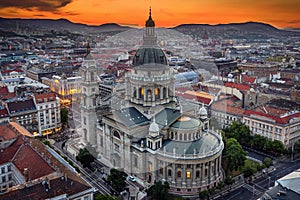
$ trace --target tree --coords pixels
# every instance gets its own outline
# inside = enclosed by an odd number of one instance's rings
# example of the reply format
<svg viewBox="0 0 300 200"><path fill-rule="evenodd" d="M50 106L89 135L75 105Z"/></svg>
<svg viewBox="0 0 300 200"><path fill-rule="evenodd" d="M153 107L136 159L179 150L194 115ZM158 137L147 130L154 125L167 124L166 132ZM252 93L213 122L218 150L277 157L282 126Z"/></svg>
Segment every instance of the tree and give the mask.
<svg viewBox="0 0 300 200"><path fill-rule="evenodd" d="M83 166L84 167L92 168L91 167L91 165L90 165L95 159L93 155L85 148L84 149L80 149L79 152L80 153L76 156L76 160L80 162Z"/></svg>
<svg viewBox="0 0 300 200"><path fill-rule="evenodd" d="M67 126L68 124L68 110L65 108L61 108L61 122L63 126Z"/></svg>
<svg viewBox="0 0 300 200"><path fill-rule="evenodd" d="M117 169L112 168L110 171L110 175L108 175L107 180L110 185L117 191L120 192L122 191L126 184L126 180L127 174L125 172L117 170Z"/></svg>
<svg viewBox="0 0 300 200"><path fill-rule="evenodd" d="M265 157L263 161L263 164L267 167L269 167L273 165L273 162L271 158L267 157Z"/></svg>
<svg viewBox="0 0 300 200"><path fill-rule="evenodd" d="M169 195L168 190L170 188L168 182L161 183L163 182L159 181L158 181L147 190L147 195L152 197L152 199L156 200L167 199L168 195Z"/></svg>
<svg viewBox="0 0 300 200"><path fill-rule="evenodd" d="M237 140L233 138L230 138L225 141L225 147L224 160L226 163L226 173L228 173L230 171L237 170L241 168L244 165L246 158L247 153L243 150L241 146L237 141Z"/></svg>
<svg viewBox="0 0 300 200"><path fill-rule="evenodd" d="M199 196L200 200L203 200L208 199L209 195L209 191L208 190L204 190L200 192L199 191Z"/></svg>
<svg viewBox="0 0 300 200"><path fill-rule="evenodd" d="M270 150L277 155L278 154L283 154L285 152L285 148L282 142L277 140L273 140L275 141L270 142Z"/></svg>
<svg viewBox="0 0 300 200"><path fill-rule="evenodd" d="M99 194L94 194L94 200L119 200L119 198L115 196L111 196L98 193Z"/></svg>
<svg viewBox="0 0 300 200"><path fill-rule="evenodd" d="M247 145L251 139L251 132L248 126L247 126L240 122L235 121L231 123L227 128L223 129L224 132L226 137L229 138L234 138L242 145Z"/></svg>
<svg viewBox="0 0 300 200"><path fill-rule="evenodd" d="M247 166L247 167L244 171L244 177L246 178L252 176L254 173L254 169L249 166Z"/></svg>

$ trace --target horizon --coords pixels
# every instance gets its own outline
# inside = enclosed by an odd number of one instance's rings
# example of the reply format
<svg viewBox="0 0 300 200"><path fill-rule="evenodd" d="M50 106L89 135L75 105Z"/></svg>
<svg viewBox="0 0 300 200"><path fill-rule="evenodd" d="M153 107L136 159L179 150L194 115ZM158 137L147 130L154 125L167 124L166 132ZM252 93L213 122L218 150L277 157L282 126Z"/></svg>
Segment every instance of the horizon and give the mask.
<svg viewBox="0 0 300 200"><path fill-rule="evenodd" d="M256 23L258 23L272 26L277 29L281 30L288 29L300 29L300 27L284 27L286 28L277 27L272 24L264 22L256 21L240 21L242 22L237 22L219 23L214 24L204 23L185 23L179 24L172 26L156 26L156 28L174 28L183 25L201 25L216 26L220 25L237 24ZM25 20L66 20L74 24L80 24L90 26L99 26L109 24L114 24L125 27L136 28L142 28L146 27L144 25L138 26L130 24L122 24L115 22L106 22L102 24L87 24L79 22L75 22L70 20L66 18L16 18L11 18L1 17L0 15L0 18L6 19Z"/></svg>
<svg viewBox="0 0 300 200"><path fill-rule="evenodd" d="M128 4L128 2L123 0L118 0L110 1L104 0L100 2L93 0L87 2L83 0L38 0L31 2L19 0L11 2L6 2L6 0L0 0L0 17L7 18L30 19L66 19L74 23L80 23L93 26L98 26L103 24L112 23L133 27L143 27L149 15L149 7L151 6L153 19L156 23L157 27L174 27L183 24L204 24L213 25L235 23L256 22L269 24L279 29L290 28L300 28L300 13L298 9L300 6L300 1L296 0L285 1L281 0L274 0L271 2L255 2L248 0L241 2L234 0L215 0L208 2L201 2L197 0L191 0L187 2L183 2L180 0L169 1L147 0L133 4Z"/></svg>

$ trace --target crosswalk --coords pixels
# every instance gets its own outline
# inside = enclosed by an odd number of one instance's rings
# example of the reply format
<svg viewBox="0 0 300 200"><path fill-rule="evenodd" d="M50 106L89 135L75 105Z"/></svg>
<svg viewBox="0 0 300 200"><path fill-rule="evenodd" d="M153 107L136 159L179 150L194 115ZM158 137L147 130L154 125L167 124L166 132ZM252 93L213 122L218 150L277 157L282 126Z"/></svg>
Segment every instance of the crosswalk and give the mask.
<svg viewBox="0 0 300 200"><path fill-rule="evenodd" d="M255 194L256 195L260 195L263 193L261 192L254 187L248 184L244 184L242 187L245 189L246 189L251 192Z"/></svg>

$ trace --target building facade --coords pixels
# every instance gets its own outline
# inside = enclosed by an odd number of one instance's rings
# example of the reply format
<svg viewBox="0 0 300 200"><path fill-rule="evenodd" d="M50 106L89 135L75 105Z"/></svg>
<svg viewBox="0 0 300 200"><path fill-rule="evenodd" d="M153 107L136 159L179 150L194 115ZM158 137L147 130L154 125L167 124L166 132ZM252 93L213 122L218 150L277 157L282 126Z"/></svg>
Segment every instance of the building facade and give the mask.
<svg viewBox="0 0 300 200"><path fill-rule="evenodd" d="M65 77L54 75L52 78L52 79L50 87L51 91L56 93L60 99L62 105L70 105L71 101L73 100L77 100L78 97L79 99L81 92L81 78L80 76L72 77Z"/></svg>
<svg viewBox="0 0 300 200"><path fill-rule="evenodd" d="M245 110L243 118L243 122L249 127L253 134L258 134L271 140L277 140L282 142L286 148L290 147L296 142L300 139L300 119L299 104L285 100L273 100L268 103L251 110Z"/></svg>
<svg viewBox="0 0 300 200"><path fill-rule="evenodd" d="M121 104L120 109L112 109L110 113L102 115L101 127L97 122L95 98L94 92L97 93L96 81L92 79L94 75L95 64L91 61L91 56L87 55L82 67L83 75L89 78L83 78L82 88L83 94L81 105L83 137L83 142L95 147L99 157L108 160L112 167L122 169L127 173L133 175L150 184L154 184L155 181L168 181L171 193L182 195L198 195L199 191L211 188L223 180L221 161L222 152L224 145L221 136L209 129L209 122L206 109L202 107L193 115L184 114L180 103L175 96L175 77L171 69L167 64L167 59L164 53L156 43L155 24L152 19L150 10L149 18L146 22L146 27L143 45L137 50L133 60L133 69L126 74L126 87L125 98L121 98L116 102Z"/></svg>
<svg viewBox="0 0 300 200"><path fill-rule="evenodd" d="M36 94L34 95L35 99L35 101L38 113L38 130L37 134L41 136L45 136L46 135L55 133L61 130L61 126L60 105L60 101L58 97L53 93L45 93L43 94Z"/></svg>

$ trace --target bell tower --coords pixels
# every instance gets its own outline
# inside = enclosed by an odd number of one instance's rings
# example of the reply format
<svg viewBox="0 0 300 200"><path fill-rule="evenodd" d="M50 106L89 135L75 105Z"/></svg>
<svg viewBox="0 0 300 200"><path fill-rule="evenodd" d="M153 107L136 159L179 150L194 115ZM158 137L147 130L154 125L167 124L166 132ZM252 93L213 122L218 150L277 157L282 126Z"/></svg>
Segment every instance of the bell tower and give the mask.
<svg viewBox="0 0 300 200"><path fill-rule="evenodd" d="M82 64L81 71L82 80L81 89L82 94L81 99L80 108L81 106L81 122L83 133L83 143L92 145L96 145L96 128L97 124L96 105L96 96L99 92L99 87L97 79L96 68L96 62L93 57L90 51L90 46L88 43L87 49L87 53Z"/></svg>
<svg viewBox="0 0 300 200"><path fill-rule="evenodd" d="M152 18L151 13L151 8L150 6L149 13L149 17L147 21L146 20L145 29L146 29L145 34L143 38L143 45L157 45L157 39L155 33L155 23Z"/></svg>

